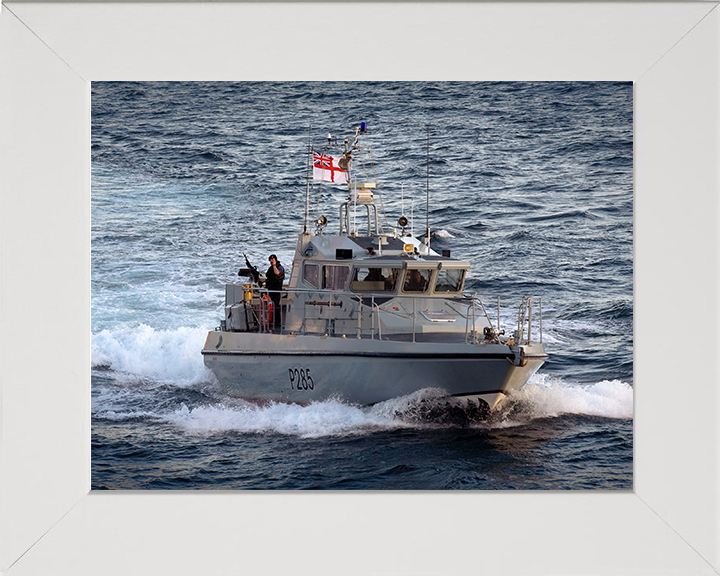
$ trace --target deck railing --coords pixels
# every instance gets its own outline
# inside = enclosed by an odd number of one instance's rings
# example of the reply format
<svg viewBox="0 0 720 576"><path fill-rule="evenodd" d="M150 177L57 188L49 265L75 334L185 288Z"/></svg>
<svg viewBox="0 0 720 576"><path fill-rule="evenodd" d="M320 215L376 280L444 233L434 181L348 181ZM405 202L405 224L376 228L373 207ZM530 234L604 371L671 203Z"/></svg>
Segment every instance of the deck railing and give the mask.
<svg viewBox="0 0 720 576"><path fill-rule="evenodd" d="M347 337L351 325L357 338L410 340L416 342L418 334L418 315L423 306L428 306L439 297L378 293L353 293L315 289L285 289L280 292L281 298L279 325L270 317L269 302L279 292L253 287L251 300L254 319L252 331L285 334L318 334ZM460 320L465 320L464 331L444 331L475 345L482 341L498 341L499 337L505 334L501 326L502 318L511 318L513 313L506 302L517 297L464 293L442 299L444 305ZM517 344L528 344L536 331L542 344L542 301L540 297L520 297L519 306L512 308L517 310L517 327L515 331L501 340L509 338ZM412 322L407 331L383 333L379 298L382 302L390 299L404 303L402 315ZM304 311L287 315L288 306L304 305ZM495 308L492 319L486 303L492 302ZM345 330L336 330L337 323L343 323ZM230 306L241 301L225 303ZM225 320L221 328L227 327Z"/></svg>

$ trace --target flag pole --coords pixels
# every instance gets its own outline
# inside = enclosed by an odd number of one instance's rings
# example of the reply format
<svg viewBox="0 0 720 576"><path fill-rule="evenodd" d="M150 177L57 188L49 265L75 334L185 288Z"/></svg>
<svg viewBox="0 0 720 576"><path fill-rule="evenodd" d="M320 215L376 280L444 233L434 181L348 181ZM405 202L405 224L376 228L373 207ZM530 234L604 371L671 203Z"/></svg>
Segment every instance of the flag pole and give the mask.
<svg viewBox="0 0 720 576"><path fill-rule="evenodd" d="M307 234L307 222L309 211L309 204L310 182L310 171L312 151L311 140L311 126L309 126L308 147L308 152L306 174L306 194L305 203L304 226L304 230L303 234Z"/></svg>

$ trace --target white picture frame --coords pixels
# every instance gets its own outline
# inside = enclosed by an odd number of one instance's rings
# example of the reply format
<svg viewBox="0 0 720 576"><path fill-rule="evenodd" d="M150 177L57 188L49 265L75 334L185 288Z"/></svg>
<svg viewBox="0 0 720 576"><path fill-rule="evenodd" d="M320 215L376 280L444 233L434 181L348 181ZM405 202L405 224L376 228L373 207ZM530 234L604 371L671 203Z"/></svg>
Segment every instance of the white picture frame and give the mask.
<svg viewBox="0 0 720 576"><path fill-rule="evenodd" d="M717 2L614 3L214 3L40 3L4 2L0 14L0 573L9 575L268 574L448 575L453 574L649 574L708 575L720 573L720 446L717 421L720 398L715 357L718 350L718 168L720 11ZM635 388L634 489L628 492L232 492L90 492L90 82L102 80L619 80L635 82ZM338 67L312 66L317 51L337 56ZM343 56L354 50L363 56L351 67Z"/></svg>

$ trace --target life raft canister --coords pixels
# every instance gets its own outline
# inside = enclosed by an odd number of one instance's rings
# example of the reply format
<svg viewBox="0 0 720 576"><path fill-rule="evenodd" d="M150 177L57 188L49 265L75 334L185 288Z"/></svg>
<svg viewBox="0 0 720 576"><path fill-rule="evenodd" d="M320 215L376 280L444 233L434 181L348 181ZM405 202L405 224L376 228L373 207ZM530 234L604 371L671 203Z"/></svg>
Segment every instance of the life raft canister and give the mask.
<svg viewBox="0 0 720 576"><path fill-rule="evenodd" d="M261 315L260 313L261 328L265 331L269 331L271 326L273 325L273 303L267 294L263 294L261 301Z"/></svg>

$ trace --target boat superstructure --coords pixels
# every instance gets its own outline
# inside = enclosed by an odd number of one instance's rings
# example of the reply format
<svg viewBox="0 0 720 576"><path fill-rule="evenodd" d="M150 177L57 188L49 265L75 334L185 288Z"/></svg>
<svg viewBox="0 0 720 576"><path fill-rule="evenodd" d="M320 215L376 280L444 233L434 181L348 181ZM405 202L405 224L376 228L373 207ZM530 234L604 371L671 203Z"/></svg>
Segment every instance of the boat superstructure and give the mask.
<svg viewBox="0 0 720 576"><path fill-rule="evenodd" d="M330 176L349 190L340 206L337 234L327 233L328 219L323 215L313 220L309 228L307 199L304 230L298 236L289 282L282 289L279 310L273 309L272 295L254 269L242 270L251 280L226 285L225 317L218 328L209 332L203 351L204 359L227 393L248 399L305 403L335 397L352 403L372 404L427 388L440 388L450 396L464 398L485 411L495 408L514 390L520 389L548 357L542 342L542 307L538 296L516 298L517 321L508 335L501 327L501 310L507 310L507 298L485 298L465 291L465 279L471 263L431 249L429 229L424 240L408 232L409 220L402 214L396 228L382 227L376 196L379 184L367 176L356 179L351 164L363 150L357 142L365 127L357 129L353 144L346 141L340 158L314 152L313 171L328 181L322 167L332 167Z"/></svg>

